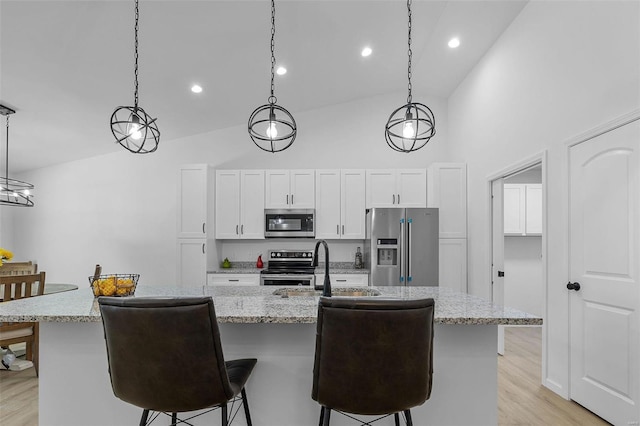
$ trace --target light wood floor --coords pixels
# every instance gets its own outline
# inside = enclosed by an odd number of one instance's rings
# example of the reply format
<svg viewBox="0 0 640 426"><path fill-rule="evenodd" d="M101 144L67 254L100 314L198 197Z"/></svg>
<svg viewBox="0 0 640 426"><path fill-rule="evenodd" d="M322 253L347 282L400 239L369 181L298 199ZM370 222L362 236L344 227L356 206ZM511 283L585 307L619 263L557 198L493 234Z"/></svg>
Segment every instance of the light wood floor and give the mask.
<svg viewBox="0 0 640 426"><path fill-rule="evenodd" d="M541 328L512 327L505 330L505 355L498 358L498 406L499 426L536 426L609 425L609 424L574 402L563 399L541 385ZM20 372L0 370L0 426L38 426L38 383L34 370L31 368Z"/></svg>

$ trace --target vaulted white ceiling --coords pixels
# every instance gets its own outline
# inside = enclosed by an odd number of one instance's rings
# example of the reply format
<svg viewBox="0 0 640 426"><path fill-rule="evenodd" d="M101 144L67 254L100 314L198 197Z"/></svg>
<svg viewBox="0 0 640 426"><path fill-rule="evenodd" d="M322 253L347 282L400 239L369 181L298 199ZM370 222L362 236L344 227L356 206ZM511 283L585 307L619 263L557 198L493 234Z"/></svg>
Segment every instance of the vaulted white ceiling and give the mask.
<svg viewBox="0 0 640 426"><path fill-rule="evenodd" d="M133 1L58 1L0 0L0 102L17 110L10 120L10 172L18 172L123 149L114 143L108 123L115 107L133 104ZM140 4L139 58L140 106L158 120L162 144L177 138L246 123L251 111L268 100L270 77L270 3L266 1L184 1L142 0ZM401 0L374 1L280 0L276 1L276 60L288 69L286 76L275 76L278 103L294 113L380 94L407 90L407 3ZM439 1L413 0L413 99L427 95L447 98L524 7L527 1ZM454 50L446 46L452 36L459 36L462 45ZM363 59L359 53L366 44L374 50L371 56ZM188 88L197 81L205 90L195 95Z"/></svg>

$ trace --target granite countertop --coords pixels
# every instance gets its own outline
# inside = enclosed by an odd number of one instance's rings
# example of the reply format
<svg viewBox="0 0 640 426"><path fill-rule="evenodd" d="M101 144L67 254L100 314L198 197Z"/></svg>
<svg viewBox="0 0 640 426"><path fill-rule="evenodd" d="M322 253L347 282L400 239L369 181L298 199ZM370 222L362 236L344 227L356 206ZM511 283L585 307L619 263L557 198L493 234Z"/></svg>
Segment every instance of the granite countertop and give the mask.
<svg viewBox="0 0 640 426"><path fill-rule="evenodd" d="M232 286L210 287L170 287L138 286L135 296L212 296L218 319L222 323L315 323L319 296L296 296L285 298L272 294L277 288L269 287L236 287ZM418 298L431 297L435 299L435 324L492 325L542 325L542 318L514 309L493 304L487 300L445 288L433 287L377 287L382 297L397 298ZM0 322L5 321L28 322L32 321L53 322L100 322L99 307L89 287L78 290L0 303Z"/></svg>
<svg viewBox="0 0 640 426"><path fill-rule="evenodd" d="M255 267L255 262L231 262L232 268L219 268L215 270L210 270L206 273L213 274L258 274L267 267L265 263L265 268L260 269ZM356 269L353 262L330 262L330 274L369 274L369 269ZM324 263L320 263L316 270L316 274L324 274Z"/></svg>

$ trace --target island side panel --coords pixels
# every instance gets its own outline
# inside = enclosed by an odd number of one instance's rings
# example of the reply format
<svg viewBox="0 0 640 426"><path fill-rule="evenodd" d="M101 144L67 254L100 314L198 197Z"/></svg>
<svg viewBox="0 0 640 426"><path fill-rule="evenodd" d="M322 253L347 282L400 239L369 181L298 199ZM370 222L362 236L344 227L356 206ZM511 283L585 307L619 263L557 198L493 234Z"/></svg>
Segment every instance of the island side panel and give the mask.
<svg viewBox="0 0 640 426"><path fill-rule="evenodd" d="M107 368L106 353L101 323L41 323L40 406L40 425L90 425L138 424L140 410L115 398L112 393ZM316 324L220 324L225 358L258 357L258 363L247 386L252 416L264 426L300 426L317 424L319 407L311 398L313 360ZM497 357L496 353L497 325L440 325L435 326L434 355L434 384L431 399L421 407L412 410L415 424L461 425L497 424ZM195 425L219 424L218 411L196 419ZM337 415L332 417L332 425L339 426L349 424ZM239 413L233 424L240 426L246 425L243 414Z"/></svg>

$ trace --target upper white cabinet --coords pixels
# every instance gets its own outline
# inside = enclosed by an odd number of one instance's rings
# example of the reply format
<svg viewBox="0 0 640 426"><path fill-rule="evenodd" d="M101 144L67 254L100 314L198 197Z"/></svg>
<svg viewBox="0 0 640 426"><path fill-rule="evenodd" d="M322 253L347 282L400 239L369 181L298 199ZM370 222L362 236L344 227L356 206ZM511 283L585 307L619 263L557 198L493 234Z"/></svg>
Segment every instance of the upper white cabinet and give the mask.
<svg viewBox="0 0 640 426"><path fill-rule="evenodd" d="M439 238L454 238L458 239L467 237L467 185L466 164L462 163L435 163L428 167L428 188L427 193L428 199L427 203L428 207L439 208Z"/></svg>
<svg viewBox="0 0 640 426"><path fill-rule="evenodd" d="M267 170L265 173L265 191L264 208L273 209L309 209L315 207L315 170Z"/></svg>
<svg viewBox="0 0 640 426"><path fill-rule="evenodd" d="M331 170L316 170L315 180L316 190L315 206L316 210L316 239L365 239L365 170L343 170L333 169Z"/></svg>
<svg viewBox="0 0 640 426"><path fill-rule="evenodd" d="M366 208L379 207L427 207L427 176L426 169L370 169L366 171Z"/></svg>
<svg viewBox="0 0 640 426"><path fill-rule="evenodd" d="M216 170L216 201L215 234L217 239L264 239L264 198L265 174L263 170Z"/></svg>
<svg viewBox="0 0 640 426"><path fill-rule="evenodd" d="M504 231L505 235L518 235L522 236L533 235L541 235L542 231L542 184L505 184L503 193L504 205Z"/></svg>
<svg viewBox="0 0 640 426"><path fill-rule="evenodd" d="M178 238L206 238L209 231L208 227L209 223L208 216L211 211L211 203L212 199L209 195L209 190L211 187L211 176L213 176L208 165L204 164L194 164L180 166L178 179L177 204L178 208L177 215Z"/></svg>

